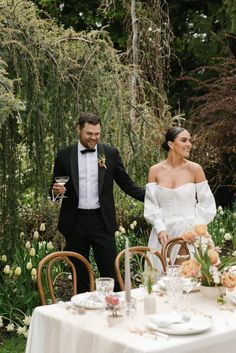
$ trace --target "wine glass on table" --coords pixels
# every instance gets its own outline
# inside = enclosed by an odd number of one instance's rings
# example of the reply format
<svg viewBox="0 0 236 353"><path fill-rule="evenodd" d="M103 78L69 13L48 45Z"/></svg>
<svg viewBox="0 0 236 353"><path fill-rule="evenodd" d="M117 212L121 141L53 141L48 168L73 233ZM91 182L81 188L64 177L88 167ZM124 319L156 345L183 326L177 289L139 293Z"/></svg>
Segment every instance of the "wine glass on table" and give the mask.
<svg viewBox="0 0 236 353"><path fill-rule="evenodd" d="M184 277L182 278L183 284L183 291L185 294L186 311L187 310L189 310L189 295L191 291L195 288L198 283L198 280L196 278L192 277Z"/></svg>
<svg viewBox="0 0 236 353"><path fill-rule="evenodd" d="M60 186L64 186L69 180L69 176L59 176L55 177L55 182L59 184ZM63 194L62 195L58 195L54 198L54 202L57 198L61 199L66 198L68 197L63 195Z"/></svg>

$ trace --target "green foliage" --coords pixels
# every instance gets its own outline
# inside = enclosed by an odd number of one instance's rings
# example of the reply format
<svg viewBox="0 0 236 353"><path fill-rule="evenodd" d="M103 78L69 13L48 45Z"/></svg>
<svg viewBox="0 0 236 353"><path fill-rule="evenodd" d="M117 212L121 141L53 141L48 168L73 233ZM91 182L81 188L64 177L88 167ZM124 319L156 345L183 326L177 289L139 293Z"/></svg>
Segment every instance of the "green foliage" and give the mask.
<svg viewBox="0 0 236 353"><path fill-rule="evenodd" d="M20 114L14 114L6 119L0 130L0 152L2 157L0 163L0 178L1 190L0 203L2 226L1 238L7 238L10 246L14 243L20 209L25 202L32 204L47 199L55 153L60 148L77 140L74 128L79 111L96 111L102 116L103 130L102 141L113 144L119 147L130 174L135 176L138 183L144 184L149 167L157 157L156 144L160 143L162 130L170 121L167 104L156 117L157 110L150 103L144 88L146 84L141 71L136 74L142 91L137 108L137 121L132 125L130 120L131 98L131 78L133 71L132 67L123 64L110 39L108 33L104 30L77 33L70 28L66 30L49 19L40 19L36 6L29 0L0 0L0 34L2 59L7 63L7 72L10 80L14 82L14 94L25 103L25 110ZM156 90L148 83L148 93ZM158 92L160 101L162 93ZM167 117L168 123L164 123Z"/></svg>
<svg viewBox="0 0 236 353"><path fill-rule="evenodd" d="M221 253L221 257L224 258L230 256L236 257L236 204L235 202L232 208L233 209L225 208L224 209L220 206L218 207L217 214L213 221L209 224L209 232L212 236L213 241L218 248Z"/></svg>
<svg viewBox="0 0 236 353"><path fill-rule="evenodd" d="M15 251L13 260L10 262L5 254L0 255L0 265L1 269L0 276L0 315L1 319L5 325L13 325L13 328L8 330L10 332L15 330L19 333L26 335L27 333L28 317L30 316L35 306L40 305L36 282L37 272L37 267L40 260L48 254L53 251L53 243L41 240L45 232L45 225L41 224L39 231L34 231L33 239L22 232L19 237Z"/></svg>
<svg viewBox="0 0 236 353"><path fill-rule="evenodd" d="M3 353L13 353L11 352L18 353L24 353L25 351L26 339L22 336L14 336L9 338L5 337L2 338L2 340L0 335L0 352Z"/></svg>
<svg viewBox="0 0 236 353"><path fill-rule="evenodd" d="M11 80L7 77L8 75L6 69L6 63L0 58L0 128L10 114L14 112L18 112L24 109L24 105L19 99L15 97L14 92L13 85L13 81Z"/></svg>

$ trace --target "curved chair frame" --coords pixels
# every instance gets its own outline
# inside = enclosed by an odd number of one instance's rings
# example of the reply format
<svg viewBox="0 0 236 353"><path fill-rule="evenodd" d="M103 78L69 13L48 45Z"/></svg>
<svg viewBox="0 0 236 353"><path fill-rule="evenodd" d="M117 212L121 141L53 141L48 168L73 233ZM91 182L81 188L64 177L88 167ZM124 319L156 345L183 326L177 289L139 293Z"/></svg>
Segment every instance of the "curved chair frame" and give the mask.
<svg viewBox="0 0 236 353"><path fill-rule="evenodd" d="M90 287L90 291L94 291L94 276L92 266L88 260L85 257L78 253L69 251L57 251L59 252L54 252L46 256L39 262L37 270L37 282L38 290L42 306L47 304L45 294L43 287L42 275L42 271L45 265L47 265L46 270L46 277L49 289L51 299L53 304L56 303L56 298L54 293L53 282L51 274L51 270L54 263L59 260L65 261L71 269L72 273L73 289L73 295L77 294L77 277L75 265L73 263L70 259L72 257L82 262L88 270Z"/></svg>
<svg viewBox="0 0 236 353"><path fill-rule="evenodd" d="M192 244L187 242L181 237L177 237L170 240L162 247L162 249L161 253L166 265L166 266L172 263L168 262L168 259L170 262L170 258L171 252L174 246L179 245L180 245L180 247L179 252L184 251L186 255L180 254L179 253L179 258L181 258L182 256L183 261L189 258L190 258L190 252L187 244Z"/></svg>
<svg viewBox="0 0 236 353"><path fill-rule="evenodd" d="M147 252L151 252L156 255L159 259L162 265L164 272L166 269L165 262L160 252L158 251L153 251L151 248L143 246L135 246L129 248L129 253L133 254L137 254L143 256L144 260L147 262L148 266L153 267L152 263L147 254ZM121 275L120 268L120 261L123 256L124 258L125 253L125 249L124 249L116 256L115 263L115 269L118 283L119 283L121 290L124 290L125 288L124 281Z"/></svg>

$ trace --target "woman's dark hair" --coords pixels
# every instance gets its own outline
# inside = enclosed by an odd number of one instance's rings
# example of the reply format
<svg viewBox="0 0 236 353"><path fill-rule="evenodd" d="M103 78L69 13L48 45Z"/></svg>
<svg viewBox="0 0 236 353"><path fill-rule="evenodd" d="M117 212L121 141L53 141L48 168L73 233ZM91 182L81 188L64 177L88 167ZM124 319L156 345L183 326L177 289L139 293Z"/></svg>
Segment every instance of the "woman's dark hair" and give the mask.
<svg viewBox="0 0 236 353"><path fill-rule="evenodd" d="M181 127L177 127L171 127L167 129L165 136L165 140L162 144L162 147L167 151L171 150L170 149L169 144L168 146L168 141L172 141L173 142L179 133L183 132L185 129Z"/></svg>
<svg viewBox="0 0 236 353"><path fill-rule="evenodd" d="M90 123L88 124L96 125L100 124L101 126L101 120L99 116L96 114L91 112L83 113L85 112L81 113L78 121L76 125L80 127L80 129L84 129L83 128L85 124L86 123Z"/></svg>

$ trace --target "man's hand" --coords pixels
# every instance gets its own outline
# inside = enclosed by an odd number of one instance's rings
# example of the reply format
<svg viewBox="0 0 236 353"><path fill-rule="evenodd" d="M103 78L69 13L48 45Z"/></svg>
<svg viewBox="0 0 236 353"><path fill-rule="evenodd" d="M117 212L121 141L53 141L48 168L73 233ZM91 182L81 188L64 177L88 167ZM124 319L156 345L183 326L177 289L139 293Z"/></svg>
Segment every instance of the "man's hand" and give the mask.
<svg viewBox="0 0 236 353"><path fill-rule="evenodd" d="M55 195L59 195L59 194L63 195L65 193L66 189L67 188L63 185L59 183L54 183L53 186L53 192Z"/></svg>

